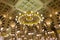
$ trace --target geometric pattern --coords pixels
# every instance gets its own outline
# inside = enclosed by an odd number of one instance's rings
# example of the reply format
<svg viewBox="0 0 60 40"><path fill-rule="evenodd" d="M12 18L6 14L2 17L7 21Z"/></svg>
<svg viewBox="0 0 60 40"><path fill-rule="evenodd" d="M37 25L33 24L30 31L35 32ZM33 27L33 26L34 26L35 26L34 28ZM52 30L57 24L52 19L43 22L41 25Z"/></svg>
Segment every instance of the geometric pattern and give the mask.
<svg viewBox="0 0 60 40"><path fill-rule="evenodd" d="M31 11L35 11L35 12L43 7L43 3L41 1L37 0L38 1L34 0L28 0L30 1L26 0L20 0L20 2L19 0L15 6L17 8L21 10L22 11L29 11L27 10Z"/></svg>

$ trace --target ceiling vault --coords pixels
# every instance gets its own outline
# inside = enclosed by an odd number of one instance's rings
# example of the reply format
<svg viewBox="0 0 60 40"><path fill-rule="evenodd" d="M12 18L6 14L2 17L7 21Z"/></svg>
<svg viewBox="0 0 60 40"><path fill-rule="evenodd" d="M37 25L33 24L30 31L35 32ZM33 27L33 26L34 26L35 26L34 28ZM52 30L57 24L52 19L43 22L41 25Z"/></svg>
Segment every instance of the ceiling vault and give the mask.
<svg viewBox="0 0 60 40"><path fill-rule="evenodd" d="M43 39L48 40L50 40L50 37L52 40L56 40L54 39L59 40L60 40L60 0L0 0L0 40L45 40Z"/></svg>

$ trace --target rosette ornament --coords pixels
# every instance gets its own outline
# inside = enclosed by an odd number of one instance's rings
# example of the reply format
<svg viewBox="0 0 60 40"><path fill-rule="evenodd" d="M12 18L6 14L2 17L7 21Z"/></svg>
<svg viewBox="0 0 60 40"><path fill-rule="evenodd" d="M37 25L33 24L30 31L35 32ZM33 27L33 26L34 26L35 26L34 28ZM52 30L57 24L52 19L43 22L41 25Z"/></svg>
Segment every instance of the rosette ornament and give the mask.
<svg viewBox="0 0 60 40"><path fill-rule="evenodd" d="M31 26L31 25L40 23L41 19L41 16L39 12L27 11L28 12L20 13L19 12L18 21L19 23L24 25L28 25Z"/></svg>

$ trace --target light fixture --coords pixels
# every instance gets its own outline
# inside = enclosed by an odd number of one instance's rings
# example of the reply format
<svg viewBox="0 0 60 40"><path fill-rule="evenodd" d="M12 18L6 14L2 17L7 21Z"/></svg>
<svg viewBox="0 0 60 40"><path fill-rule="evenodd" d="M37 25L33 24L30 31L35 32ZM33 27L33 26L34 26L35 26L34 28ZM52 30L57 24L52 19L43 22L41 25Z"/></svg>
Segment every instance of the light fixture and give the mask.
<svg viewBox="0 0 60 40"><path fill-rule="evenodd" d="M56 16L58 13L59 12L55 12Z"/></svg>
<svg viewBox="0 0 60 40"><path fill-rule="evenodd" d="M9 19L11 20L12 18L10 15Z"/></svg>
<svg viewBox="0 0 60 40"><path fill-rule="evenodd" d="M10 24L11 27L14 28L16 24L14 23L16 22L11 21Z"/></svg>
<svg viewBox="0 0 60 40"><path fill-rule="evenodd" d="M52 21L50 18L47 18L46 20L43 14L39 13L39 12L34 12L34 11L25 11L25 12L20 12L20 13L18 13L19 14L15 16L13 21L13 16L11 15L8 16L8 15L3 14L4 16L2 16L2 19L0 20L0 26L1 26L0 31L1 31L1 36L3 36L5 39L6 37L9 38L9 40L15 40L16 38L20 40L23 38L24 40L26 39L26 40L29 40L29 36L31 36L31 38L30 38L31 40L35 39L38 40L38 37L41 37L43 35L45 30L41 28L43 28L41 24L42 24L42 21L43 23L45 22L46 23L46 25L44 24L45 26L47 26L47 29L49 27L50 28L50 25L51 25ZM32 38L32 36L36 37L36 38ZM46 31L45 34L48 35ZM4 24L6 22L6 24ZM51 17L51 15L50 16ZM7 19L5 20L5 19ZM21 27L23 27L21 28ZM15 38L15 37L17 37ZM2 20L3 19L3 20ZM44 21L44 22L43 22ZM4 25L3 24L4 24ZM3 26L2 26L3 25ZM49 30L49 29L48 29ZM49 33L49 32L48 32ZM51 34L51 33L50 33ZM45 35L44 35L45 36ZM10 38L9 37L10 37ZM21 39L20 39L21 38Z"/></svg>
<svg viewBox="0 0 60 40"><path fill-rule="evenodd" d="M39 16L39 12L35 13L37 12L30 11L26 11L28 12L25 12L22 14L23 13L19 13L23 15L19 15L18 19L17 17L18 21L19 23L20 21L20 25L21 24L25 25L23 24L27 25L31 25L40 23L40 22L42 18L42 16ZM23 18L23 19L22 20L22 18ZM35 19L36 19L36 20L35 21Z"/></svg>
<svg viewBox="0 0 60 40"><path fill-rule="evenodd" d="M48 15L51 17L52 17L52 14Z"/></svg>
<svg viewBox="0 0 60 40"><path fill-rule="evenodd" d="M52 22L52 19L48 18L46 19L45 20L45 21L48 27L49 26L50 26Z"/></svg>
<svg viewBox="0 0 60 40"><path fill-rule="evenodd" d="M59 26L60 28L60 23Z"/></svg>
<svg viewBox="0 0 60 40"><path fill-rule="evenodd" d="M1 31L4 29L2 26Z"/></svg>

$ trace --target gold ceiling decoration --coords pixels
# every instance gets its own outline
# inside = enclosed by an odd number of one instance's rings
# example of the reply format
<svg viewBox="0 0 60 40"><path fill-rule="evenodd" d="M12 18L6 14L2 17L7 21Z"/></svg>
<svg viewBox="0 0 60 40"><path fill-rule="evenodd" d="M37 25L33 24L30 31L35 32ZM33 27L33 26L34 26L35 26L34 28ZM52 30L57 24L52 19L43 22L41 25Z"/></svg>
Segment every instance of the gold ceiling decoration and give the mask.
<svg viewBox="0 0 60 40"><path fill-rule="evenodd" d="M39 12L35 12L35 13L32 11L26 11L28 12L20 13L19 12L18 20L16 21L20 22L20 24L32 26L34 23L36 25L41 22L42 19L43 21L41 14Z"/></svg>
<svg viewBox="0 0 60 40"><path fill-rule="evenodd" d="M3 40L51 40L49 39L56 40L60 40L59 38L60 32L60 0L0 0L0 38L3 37Z"/></svg>

